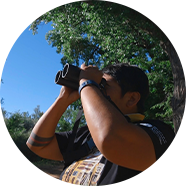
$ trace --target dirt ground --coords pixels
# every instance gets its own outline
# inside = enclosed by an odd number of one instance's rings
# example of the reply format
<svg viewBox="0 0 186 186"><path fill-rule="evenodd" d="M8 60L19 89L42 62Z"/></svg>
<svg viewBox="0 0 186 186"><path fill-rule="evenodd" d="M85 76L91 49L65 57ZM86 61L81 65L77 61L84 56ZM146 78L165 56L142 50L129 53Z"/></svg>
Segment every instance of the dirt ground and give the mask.
<svg viewBox="0 0 186 186"><path fill-rule="evenodd" d="M62 171L63 167L60 165L55 166L45 165L46 166L37 167L32 169L32 172L34 176L34 180L28 185L30 186L56 186L59 180L59 177Z"/></svg>

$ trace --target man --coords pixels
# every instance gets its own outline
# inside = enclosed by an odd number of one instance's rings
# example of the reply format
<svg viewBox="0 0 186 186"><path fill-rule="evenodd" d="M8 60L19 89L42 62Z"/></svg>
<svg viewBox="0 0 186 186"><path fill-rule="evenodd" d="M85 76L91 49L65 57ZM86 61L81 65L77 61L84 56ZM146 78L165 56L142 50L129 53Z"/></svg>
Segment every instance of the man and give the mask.
<svg viewBox="0 0 186 186"><path fill-rule="evenodd" d="M35 126L27 143L29 148L38 155L44 158L67 162L66 166L60 178L62 180L71 183L83 185L103 185L115 183L128 179L138 174L146 169L156 161L164 152L168 147L174 138L174 134L172 130L162 122L158 121L143 121L144 117L143 112L143 104L149 92L148 80L144 72L136 66L132 66L125 64L118 64L109 66L101 71L96 67L83 65L81 67L79 93L69 88L63 86L58 97L54 103L40 119ZM55 133L55 129L60 118L70 104L77 100L80 96L87 125L78 129L75 135L75 140L71 140L74 132ZM76 158L83 150L83 146L91 141L92 138L96 148L92 149L91 153L86 155L82 154L81 158ZM100 91L99 84L103 77L106 81L105 91ZM73 142L73 148L68 148ZM68 162L69 158L73 161ZM111 101L106 98L110 97Z"/></svg>

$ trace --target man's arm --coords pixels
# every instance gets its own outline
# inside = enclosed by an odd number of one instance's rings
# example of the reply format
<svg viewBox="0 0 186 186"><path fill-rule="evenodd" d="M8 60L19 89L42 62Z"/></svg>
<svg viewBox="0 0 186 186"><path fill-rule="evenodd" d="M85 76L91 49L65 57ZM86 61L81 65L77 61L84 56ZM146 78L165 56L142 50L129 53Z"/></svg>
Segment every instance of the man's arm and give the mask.
<svg viewBox="0 0 186 186"><path fill-rule="evenodd" d="M59 120L62 115L70 104L75 101L79 98L78 92L65 87L62 87L61 91L59 96L52 105L42 116L36 124L27 142L27 146L36 154L41 157L49 159L62 161L63 157L59 149L57 140L55 134L55 130Z"/></svg>
<svg viewBox="0 0 186 186"><path fill-rule="evenodd" d="M156 161L156 159L153 144L149 136L144 130L139 127L127 122L127 121L123 115L105 98L97 87L93 85L94 86L87 86L81 90L81 99L87 124L93 139L97 147L104 156L110 161L121 166L141 171L145 170L147 168ZM84 71L81 77L93 80L97 82L96 77L94 80L94 75L91 76L91 68L86 75ZM92 74L97 74L94 71Z"/></svg>

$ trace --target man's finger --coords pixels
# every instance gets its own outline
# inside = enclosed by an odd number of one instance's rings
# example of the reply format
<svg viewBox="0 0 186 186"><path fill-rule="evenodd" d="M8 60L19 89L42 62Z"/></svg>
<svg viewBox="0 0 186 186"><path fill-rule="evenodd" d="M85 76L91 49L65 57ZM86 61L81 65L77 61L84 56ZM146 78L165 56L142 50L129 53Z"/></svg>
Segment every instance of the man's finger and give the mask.
<svg viewBox="0 0 186 186"><path fill-rule="evenodd" d="M81 66L81 68L84 68L86 65L84 62Z"/></svg>

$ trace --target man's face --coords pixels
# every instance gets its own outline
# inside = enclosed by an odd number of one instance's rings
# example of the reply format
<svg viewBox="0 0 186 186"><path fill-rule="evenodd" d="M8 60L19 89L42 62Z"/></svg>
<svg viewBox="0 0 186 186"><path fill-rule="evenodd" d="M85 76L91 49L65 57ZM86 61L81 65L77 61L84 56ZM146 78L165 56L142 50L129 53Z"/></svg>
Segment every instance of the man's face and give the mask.
<svg viewBox="0 0 186 186"><path fill-rule="evenodd" d="M111 99L121 111L124 114L129 114L138 112L137 103L139 102L140 98L141 97L139 92L127 92L123 95L120 87L116 80L111 76L107 74L104 74L103 77L106 81L106 84L105 89L108 97L109 95Z"/></svg>
<svg viewBox="0 0 186 186"><path fill-rule="evenodd" d="M107 74L104 74L103 77L106 81L106 84L105 89L108 97L109 95L111 99L115 104L116 104L119 109L121 109L122 101L122 96L121 89L119 85L115 79L111 76Z"/></svg>

